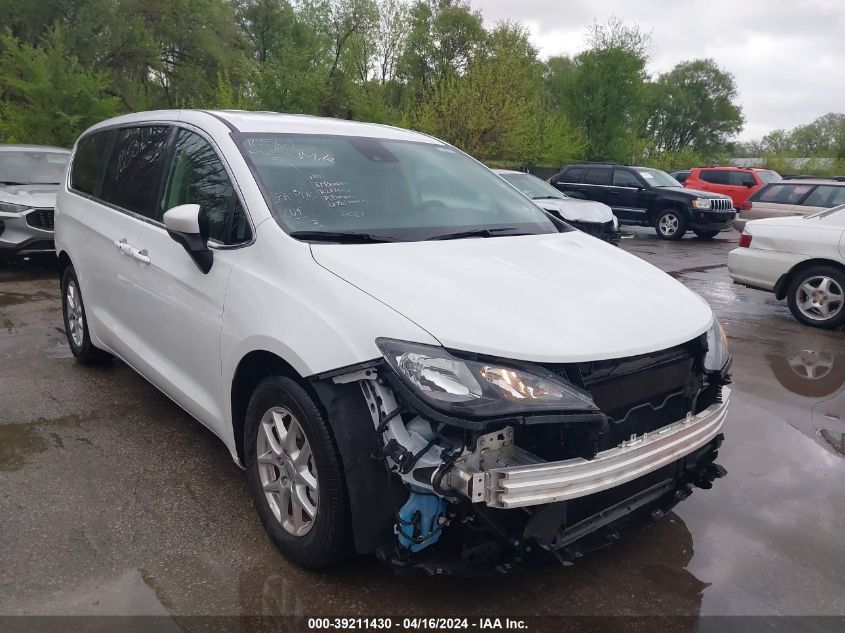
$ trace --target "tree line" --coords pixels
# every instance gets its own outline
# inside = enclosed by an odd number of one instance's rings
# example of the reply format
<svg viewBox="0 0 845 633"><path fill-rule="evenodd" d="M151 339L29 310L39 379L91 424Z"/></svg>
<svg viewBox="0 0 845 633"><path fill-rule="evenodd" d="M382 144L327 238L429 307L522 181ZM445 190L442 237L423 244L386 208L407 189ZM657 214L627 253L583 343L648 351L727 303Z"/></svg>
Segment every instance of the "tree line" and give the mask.
<svg viewBox="0 0 845 633"><path fill-rule="evenodd" d="M588 25L588 46L579 54L541 59L523 24L513 21L486 26L481 13L472 9L467 0L42 0L35 2L0 0L4 29L0 35L0 141L70 145L86 126L119 113L162 108L231 108L303 113L400 125L433 134L492 164L556 166L581 159L644 163L670 167L706 162L725 153L744 121L733 76L710 59L683 60L670 70L653 78L646 71L652 41L639 27L616 20Z"/></svg>

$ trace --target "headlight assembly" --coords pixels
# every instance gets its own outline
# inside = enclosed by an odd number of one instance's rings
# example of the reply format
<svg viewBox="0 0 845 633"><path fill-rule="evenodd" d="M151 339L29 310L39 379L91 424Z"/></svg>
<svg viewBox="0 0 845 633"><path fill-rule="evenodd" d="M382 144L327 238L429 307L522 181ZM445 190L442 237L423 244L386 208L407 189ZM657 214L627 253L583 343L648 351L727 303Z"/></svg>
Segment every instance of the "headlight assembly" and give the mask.
<svg viewBox="0 0 845 633"><path fill-rule="evenodd" d="M708 350L705 356L704 364L706 371L722 372L726 369L731 359L728 347L727 339L724 331L717 318L714 316L711 326L707 333L707 342Z"/></svg>
<svg viewBox="0 0 845 633"><path fill-rule="evenodd" d="M706 198L696 198L691 200L691 207L699 209L711 209L711 200Z"/></svg>
<svg viewBox="0 0 845 633"><path fill-rule="evenodd" d="M430 406L456 416L493 416L544 411L599 412L590 396L551 373L539 367L524 368L510 367L495 363L459 358L440 347L379 338L376 342L388 363L408 389Z"/></svg>

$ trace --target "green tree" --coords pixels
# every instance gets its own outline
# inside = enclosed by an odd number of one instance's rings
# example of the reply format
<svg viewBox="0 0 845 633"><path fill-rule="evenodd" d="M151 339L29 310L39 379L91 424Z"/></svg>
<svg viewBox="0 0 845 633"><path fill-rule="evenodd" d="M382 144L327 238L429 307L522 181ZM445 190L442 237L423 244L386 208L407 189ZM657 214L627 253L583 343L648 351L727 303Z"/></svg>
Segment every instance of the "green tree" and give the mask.
<svg viewBox="0 0 845 633"><path fill-rule="evenodd" d="M107 73L82 64L65 46L62 29L49 30L38 47L23 42L8 32L0 37L0 137L6 142L19 142L57 145L70 147L82 131L93 124L120 113L120 101L109 93L109 79Z"/></svg>
<svg viewBox="0 0 845 633"><path fill-rule="evenodd" d="M574 69L568 82L568 93L558 96L569 119L583 130L587 143L586 155L593 159L630 160L638 144L638 134L643 116L646 56L648 38L635 27L628 27L617 20L612 20L606 25L592 25L589 39L590 48L576 56Z"/></svg>
<svg viewBox="0 0 845 633"><path fill-rule="evenodd" d="M737 92L733 76L718 67L713 60L705 59L679 63L670 71L660 76L650 90L648 109L651 113L646 123L647 135L652 141L652 148L660 152L676 152L688 148L700 153L714 152L724 147L730 137L741 131L744 122L740 105L736 104Z"/></svg>

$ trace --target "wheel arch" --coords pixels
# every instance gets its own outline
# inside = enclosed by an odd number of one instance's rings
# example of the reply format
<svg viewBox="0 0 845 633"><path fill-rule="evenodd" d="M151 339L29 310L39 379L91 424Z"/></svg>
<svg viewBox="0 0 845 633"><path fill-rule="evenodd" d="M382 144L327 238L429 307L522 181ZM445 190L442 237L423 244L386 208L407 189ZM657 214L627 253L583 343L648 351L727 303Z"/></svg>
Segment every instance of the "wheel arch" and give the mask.
<svg viewBox="0 0 845 633"><path fill-rule="evenodd" d="M795 275L808 268L819 265L827 265L832 266L845 273L845 265L835 260L824 258L811 258L800 262L796 264L779 278L775 284L773 291L778 300L786 299L787 289L791 280Z"/></svg>
<svg viewBox="0 0 845 633"><path fill-rule="evenodd" d="M658 199L653 206L648 215L648 220L649 224L653 224L662 212L670 209L678 211L682 214L689 224L691 217L691 211L688 205L681 200L669 199Z"/></svg>
<svg viewBox="0 0 845 633"><path fill-rule="evenodd" d="M395 511L407 494L400 482L387 471L381 462L371 458L373 451L378 445L378 438L362 393L357 383L336 384L330 379L321 379L316 376L305 377L280 355L265 349L255 349L245 354L238 363L232 378L231 393L231 416L235 447L241 466L245 463L244 429L246 420L246 410L252 393L260 381L271 375L283 375L299 383L314 401L330 428L344 474L351 514L353 536L356 550L363 554L370 554L390 539Z"/></svg>
<svg viewBox="0 0 845 633"><path fill-rule="evenodd" d="M64 272L67 268L73 265L72 261L70 257L65 250L63 250L58 253L58 258L59 264L58 271L60 283L63 277Z"/></svg>
<svg viewBox="0 0 845 633"><path fill-rule="evenodd" d="M246 410L252 394L259 383L265 378L272 375L282 375L295 381L303 387L314 400L318 407L323 408L317 395L308 383L290 363L276 353L261 349L256 349L245 354L238 363L234 372L231 384L230 400L233 437L238 459L242 465L244 461L244 449L243 438Z"/></svg>

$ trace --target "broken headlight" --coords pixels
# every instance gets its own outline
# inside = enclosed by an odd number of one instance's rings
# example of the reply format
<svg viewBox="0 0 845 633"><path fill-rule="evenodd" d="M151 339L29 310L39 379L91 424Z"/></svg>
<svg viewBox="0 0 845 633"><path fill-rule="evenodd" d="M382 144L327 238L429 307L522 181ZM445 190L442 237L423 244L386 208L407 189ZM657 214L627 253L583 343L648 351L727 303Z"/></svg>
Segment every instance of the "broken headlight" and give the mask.
<svg viewBox="0 0 845 633"><path fill-rule="evenodd" d="M731 358L728 348L727 338L723 329L717 318L714 316L711 326L707 333L707 345L708 349L704 361L704 366L707 371L716 372L722 372L726 370Z"/></svg>
<svg viewBox="0 0 845 633"><path fill-rule="evenodd" d="M406 387L429 405L454 415L492 416L543 411L570 411L593 412L599 411L590 396L540 367L521 368L502 365L497 363L459 358L440 347L379 338L376 342L388 363Z"/></svg>

